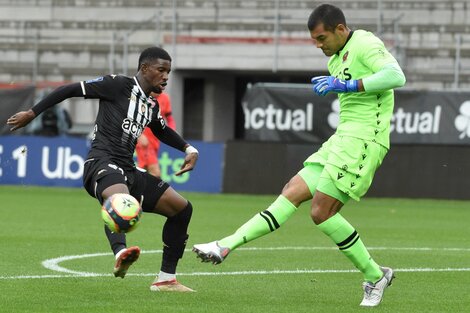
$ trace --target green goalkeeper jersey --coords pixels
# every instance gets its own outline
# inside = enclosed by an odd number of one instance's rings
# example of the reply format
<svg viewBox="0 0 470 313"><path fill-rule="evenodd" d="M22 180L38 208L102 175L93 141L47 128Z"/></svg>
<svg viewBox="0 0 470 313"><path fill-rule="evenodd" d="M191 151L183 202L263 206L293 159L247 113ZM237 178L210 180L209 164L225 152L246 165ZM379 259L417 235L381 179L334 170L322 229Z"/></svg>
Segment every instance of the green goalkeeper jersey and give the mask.
<svg viewBox="0 0 470 313"><path fill-rule="evenodd" d="M394 101L393 89L377 92L368 92L342 93L338 94L340 102L340 121L336 131L338 135L350 136L372 141L389 148L390 126L390 121L393 113ZM370 32L362 30L355 30L343 48L336 54L331 57L328 63L328 69L331 75L344 80L357 80L368 77L382 69L385 65L398 62L385 47L382 41Z"/></svg>

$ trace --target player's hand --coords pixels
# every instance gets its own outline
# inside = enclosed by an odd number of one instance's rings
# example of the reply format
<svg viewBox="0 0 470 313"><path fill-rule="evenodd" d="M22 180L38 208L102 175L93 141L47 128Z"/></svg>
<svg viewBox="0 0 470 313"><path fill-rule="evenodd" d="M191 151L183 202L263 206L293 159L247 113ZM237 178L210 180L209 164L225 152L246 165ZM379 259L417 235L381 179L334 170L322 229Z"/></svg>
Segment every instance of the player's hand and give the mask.
<svg viewBox="0 0 470 313"><path fill-rule="evenodd" d="M36 114L31 110L27 110L29 111L23 111L16 113L7 120L7 125L13 126L10 129L10 131L13 131L23 127L30 123L36 116Z"/></svg>
<svg viewBox="0 0 470 313"><path fill-rule="evenodd" d="M198 153L196 152L192 152L194 153L190 153L186 154L183 165L182 166L180 170L174 175L179 176L186 172L190 171L195 167L198 157Z"/></svg>
<svg viewBox="0 0 470 313"><path fill-rule="evenodd" d="M331 92L339 93L354 92L358 91L358 80L350 80L346 81L332 76L319 76L317 77L312 77L311 81L313 85L313 91L320 96L324 96Z"/></svg>

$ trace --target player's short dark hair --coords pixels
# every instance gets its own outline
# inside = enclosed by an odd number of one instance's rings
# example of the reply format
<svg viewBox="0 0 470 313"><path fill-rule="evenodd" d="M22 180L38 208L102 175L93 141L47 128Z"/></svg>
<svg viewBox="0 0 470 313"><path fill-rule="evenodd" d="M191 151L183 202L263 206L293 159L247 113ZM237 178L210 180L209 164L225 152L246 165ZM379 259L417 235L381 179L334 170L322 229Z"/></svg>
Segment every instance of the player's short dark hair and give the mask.
<svg viewBox="0 0 470 313"><path fill-rule="evenodd" d="M310 32L322 22L324 26L324 29L328 31L332 31L340 24L346 26L346 20L344 14L341 9L333 5L329 4L322 4L314 9L310 15L308 21L308 28Z"/></svg>
<svg viewBox="0 0 470 313"><path fill-rule="evenodd" d="M136 70L140 70L142 64L151 62L157 59L161 59L171 61L171 58L168 52L162 48L155 46L147 48L141 52L138 63L138 69Z"/></svg>

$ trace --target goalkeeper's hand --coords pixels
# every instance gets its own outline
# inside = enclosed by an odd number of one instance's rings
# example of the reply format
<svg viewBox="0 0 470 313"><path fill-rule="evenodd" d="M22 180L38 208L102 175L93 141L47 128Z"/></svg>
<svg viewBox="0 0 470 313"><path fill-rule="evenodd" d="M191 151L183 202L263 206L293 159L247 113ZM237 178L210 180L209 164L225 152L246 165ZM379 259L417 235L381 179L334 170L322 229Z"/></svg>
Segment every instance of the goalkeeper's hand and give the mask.
<svg viewBox="0 0 470 313"><path fill-rule="evenodd" d="M353 92L357 92L359 87L358 84L358 80L350 80L346 81L332 76L319 76L317 77L312 77L311 81L313 85L313 91L320 96L324 96L331 92L340 93Z"/></svg>

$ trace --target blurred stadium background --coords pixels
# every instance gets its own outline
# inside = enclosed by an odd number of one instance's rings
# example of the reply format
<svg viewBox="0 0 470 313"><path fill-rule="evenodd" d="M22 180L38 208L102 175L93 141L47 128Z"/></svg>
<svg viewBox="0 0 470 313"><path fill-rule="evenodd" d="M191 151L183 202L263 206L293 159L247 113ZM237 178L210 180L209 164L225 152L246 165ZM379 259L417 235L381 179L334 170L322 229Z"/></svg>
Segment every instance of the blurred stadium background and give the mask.
<svg viewBox="0 0 470 313"><path fill-rule="evenodd" d="M297 87L305 89L311 76L326 73L327 58L312 44L305 24L311 11L321 1L273 0L145 0L135 1L113 0L0 0L0 102L2 106L2 123L12 111L29 107L53 88L64 83L89 79L109 73L134 75L140 50L152 45L160 45L169 51L173 58L173 67L168 90L171 98L178 131L187 139L205 144L218 151L220 158L209 161L208 172L218 172L219 185L208 191L263 193L276 193L288 177L298 170L303 159L334 130L334 126L326 122L334 111L334 98L321 106L330 108L328 112L321 112L318 105L325 100L309 95L295 102ZM360 0L356 1L329 1L342 8L352 29L366 29L379 35L399 61L407 77L407 87L397 92L395 132L392 136L393 147L383 166L369 195L383 196L467 199L470 147L470 87L470 2L463 0L440 1L434 0ZM246 94L256 92L273 95L267 101L286 115L287 110L303 109L308 119L314 115L313 136L300 138L279 129L256 129L247 125L247 114L258 108L265 110L267 105ZM19 173L20 154L14 154L21 141L14 140L10 147L6 142L0 152L3 183L41 183L42 176L48 185L64 185L64 180L51 182L44 173L44 163L54 170L54 160L41 160L43 169L36 180L29 179L29 173ZM96 102L75 98L60 105L70 113L72 126L63 133L83 139L92 129L97 109ZM63 149L61 153L73 158L64 161L75 167L73 156L80 153ZM44 156L44 150L28 147L30 156L37 151ZM314 110L309 112L305 107L306 102L314 104ZM80 186L80 179L73 176L74 184ZM7 128L2 124L2 135L8 134ZM54 177L67 178L66 172ZM190 186L182 190L199 191Z"/></svg>

